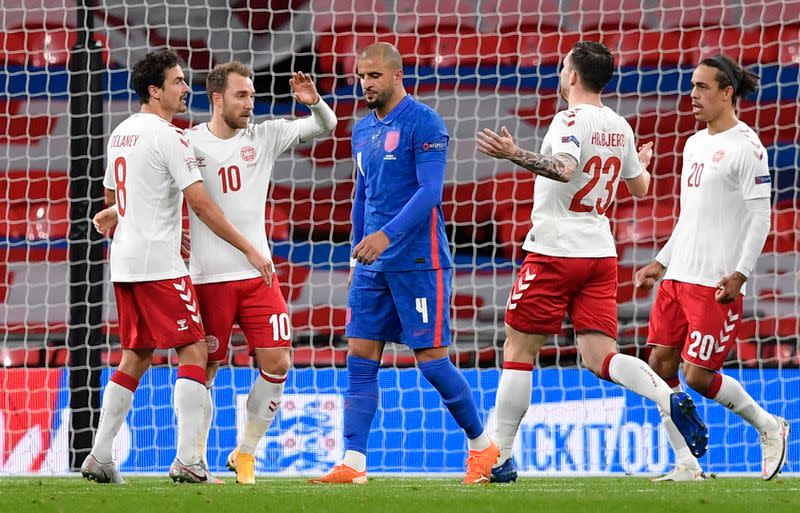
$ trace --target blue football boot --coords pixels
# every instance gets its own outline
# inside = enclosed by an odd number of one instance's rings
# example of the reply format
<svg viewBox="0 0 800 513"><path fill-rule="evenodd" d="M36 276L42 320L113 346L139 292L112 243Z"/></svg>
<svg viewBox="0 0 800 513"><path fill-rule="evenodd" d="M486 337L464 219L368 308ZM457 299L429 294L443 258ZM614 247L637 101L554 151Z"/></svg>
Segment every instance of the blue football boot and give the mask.
<svg viewBox="0 0 800 513"><path fill-rule="evenodd" d="M514 464L511 458L509 458L499 467L492 468L490 482L493 483L508 483L515 482L517 478L517 472Z"/></svg>
<svg viewBox="0 0 800 513"><path fill-rule="evenodd" d="M698 415L696 409L692 400L688 394L684 392L671 393L670 400L670 417L685 440L691 452L696 458L700 458L706 453L708 444L708 431L705 425Z"/></svg>

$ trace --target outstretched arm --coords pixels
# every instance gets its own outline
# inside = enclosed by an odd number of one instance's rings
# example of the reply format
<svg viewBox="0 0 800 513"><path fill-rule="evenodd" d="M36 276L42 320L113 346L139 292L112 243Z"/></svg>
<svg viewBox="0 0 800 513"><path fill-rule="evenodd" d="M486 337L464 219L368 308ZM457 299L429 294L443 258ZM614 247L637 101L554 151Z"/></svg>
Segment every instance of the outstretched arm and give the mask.
<svg viewBox="0 0 800 513"><path fill-rule="evenodd" d="M295 72L289 82L297 101L309 107L311 111L311 116L295 120L291 123L297 124L300 142L306 142L326 132L330 132L336 127L337 119L333 111L321 98L317 91L314 83L309 76L301 72Z"/></svg>
<svg viewBox="0 0 800 513"><path fill-rule="evenodd" d="M501 159L506 159L538 175L561 182L570 182L577 168L578 162L574 157L565 153L559 153L555 155L543 155L520 148L515 144L511 135L505 126L501 128L502 136L489 129L485 129L477 134L476 143L479 151L490 156Z"/></svg>

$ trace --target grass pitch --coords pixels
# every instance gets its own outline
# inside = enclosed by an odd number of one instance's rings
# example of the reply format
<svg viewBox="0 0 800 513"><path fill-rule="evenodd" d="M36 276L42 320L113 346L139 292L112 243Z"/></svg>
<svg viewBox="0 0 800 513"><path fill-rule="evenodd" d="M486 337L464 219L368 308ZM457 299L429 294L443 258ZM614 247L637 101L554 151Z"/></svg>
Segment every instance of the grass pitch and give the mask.
<svg viewBox="0 0 800 513"><path fill-rule="evenodd" d="M649 479L636 477L606 478L522 478L514 485L463 486L455 479L391 478L371 478L367 486L345 485L328 486L312 485L297 479L259 479L254 487L235 485L232 478L226 478L223 486L173 484L168 478L130 477L124 486L101 485L76 478L0 478L0 512L5 513L180 513L184 512L241 513L311 512L464 513L475 511L512 513L527 512L552 512L709 513L776 513L800 511L800 478L779 478L771 482L764 482L757 478L723 478L691 483L653 483Z"/></svg>

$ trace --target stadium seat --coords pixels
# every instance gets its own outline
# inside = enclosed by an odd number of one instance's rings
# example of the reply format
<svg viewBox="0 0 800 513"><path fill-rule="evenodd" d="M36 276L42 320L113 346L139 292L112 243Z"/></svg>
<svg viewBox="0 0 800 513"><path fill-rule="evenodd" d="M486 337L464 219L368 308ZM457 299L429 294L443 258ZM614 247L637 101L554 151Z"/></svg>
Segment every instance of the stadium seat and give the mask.
<svg viewBox="0 0 800 513"><path fill-rule="evenodd" d="M776 2L765 2L743 2L741 15L735 23L746 28L757 28L774 25L782 25L800 22L800 2L796 1Z"/></svg>
<svg viewBox="0 0 800 513"><path fill-rule="evenodd" d="M518 34L523 32L521 25L535 25L541 27L560 27L565 31L577 29L577 25L572 18L563 19L559 0L541 0L535 3L535 10L531 10L531 4L523 0L484 0L481 5L481 12L479 24L479 30L484 33L505 34Z"/></svg>
<svg viewBox="0 0 800 513"><path fill-rule="evenodd" d="M688 66L696 64L701 30L682 30L664 31L656 29L625 31L619 39L613 43L612 52L618 55L618 66L649 67L661 67Z"/></svg>
<svg viewBox="0 0 800 513"><path fill-rule="evenodd" d="M71 50L77 40L77 31L73 28L66 28L61 25L48 25L27 26L15 27L0 35L0 52L2 56L2 60L11 65L36 67L59 66L67 66ZM95 39L103 48L103 62L109 62L108 44L103 36L95 33Z"/></svg>
<svg viewBox="0 0 800 513"><path fill-rule="evenodd" d="M762 38L767 34L760 29L742 30L739 26L734 27L709 28L702 31L699 43L699 54L698 61L708 57L712 57L722 52L741 64L746 65L758 63L773 63L778 61L779 54L777 40L772 44L766 44L768 40Z"/></svg>
<svg viewBox="0 0 800 513"><path fill-rule="evenodd" d="M699 3L693 0L660 0L656 9L656 15L660 21L660 29L679 29L733 25L739 25L741 13L738 3L728 2L721 0L707 0Z"/></svg>
<svg viewBox="0 0 800 513"><path fill-rule="evenodd" d="M644 9L641 0L578 0L575 8L579 13L579 28L582 33L604 32L608 31L615 32L625 32L633 30L637 30L651 26L649 18L650 12Z"/></svg>
<svg viewBox="0 0 800 513"><path fill-rule="evenodd" d="M389 31L393 29L394 23L394 11L380 0L310 0L309 9L313 17L313 27L316 34L335 34L341 32L350 32L360 30L371 32Z"/></svg>
<svg viewBox="0 0 800 513"><path fill-rule="evenodd" d="M557 27L540 27L529 25L523 25L518 32L512 32L510 28L502 31L508 33L512 39L516 36L518 38L516 43L505 43L511 45L518 47L518 62L520 67L555 66L559 64L563 58L582 37L578 32L560 33Z"/></svg>
<svg viewBox="0 0 800 513"><path fill-rule="evenodd" d="M398 10L396 17L396 24L394 28L398 34L410 33L417 34L434 34L444 30L453 31L475 31L477 27L476 20L476 8L474 3L464 0L414 0L413 7L406 10Z"/></svg>

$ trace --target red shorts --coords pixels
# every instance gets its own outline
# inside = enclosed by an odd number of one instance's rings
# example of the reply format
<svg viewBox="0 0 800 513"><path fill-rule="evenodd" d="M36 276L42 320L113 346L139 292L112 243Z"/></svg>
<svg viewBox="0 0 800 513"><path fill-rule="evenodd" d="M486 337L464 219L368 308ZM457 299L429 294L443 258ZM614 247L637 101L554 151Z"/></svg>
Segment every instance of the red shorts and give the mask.
<svg viewBox="0 0 800 513"><path fill-rule="evenodd" d="M647 344L682 349L681 355L685 362L715 371L721 368L735 342L742 316L742 294L731 304L719 304L715 298L716 288L670 280L664 280L659 287L651 314Z"/></svg>
<svg viewBox="0 0 800 513"><path fill-rule="evenodd" d="M576 332L596 331L617 339L617 257L593 258L564 258L530 253L526 258L510 294L506 309L505 322L517 331L530 334L551 334L560 332L565 313L568 313Z"/></svg>
<svg viewBox="0 0 800 513"><path fill-rule="evenodd" d="M145 350L178 348L195 342L204 340L205 334L191 279L186 276L181 278L142 282L114 282L114 289L118 313L122 349Z"/></svg>
<svg viewBox="0 0 800 513"><path fill-rule="evenodd" d="M277 275L272 276L272 287L267 287L262 277L240 280L196 285L197 294L207 334L216 337L220 343L218 347L209 346L208 361L221 361L226 359L232 328L235 321L239 325L245 336L250 354L254 355L256 348L291 347L291 323L286 303L281 293Z"/></svg>

